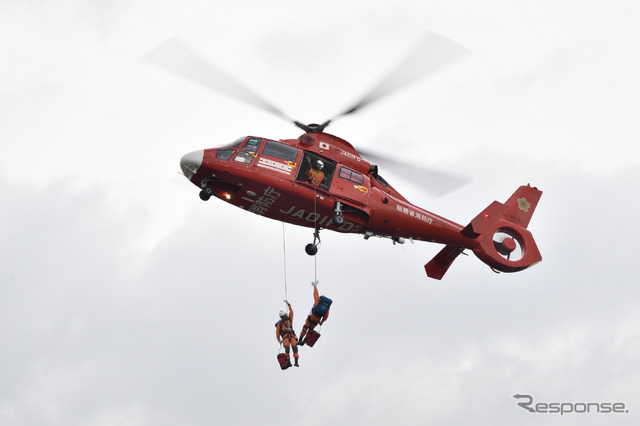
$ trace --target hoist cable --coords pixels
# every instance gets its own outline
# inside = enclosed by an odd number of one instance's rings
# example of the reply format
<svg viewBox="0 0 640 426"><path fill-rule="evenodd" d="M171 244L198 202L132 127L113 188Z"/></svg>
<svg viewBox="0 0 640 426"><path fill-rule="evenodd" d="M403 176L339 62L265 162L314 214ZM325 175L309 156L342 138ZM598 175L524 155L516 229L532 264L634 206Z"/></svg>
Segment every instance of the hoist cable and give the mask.
<svg viewBox="0 0 640 426"><path fill-rule="evenodd" d="M317 225L318 216L317 211L317 186L314 185L314 225L314 229L318 236L318 245L319 243L319 231ZM314 282L318 283L317 282L317 249L314 255ZM314 234L314 238L315 240L315 236Z"/></svg>
<svg viewBox="0 0 640 426"><path fill-rule="evenodd" d="M287 274L286 253L286 247L285 228L285 224L283 221L282 223L283 246L283 254L284 278L284 282L285 300L288 300L287 287Z"/></svg>

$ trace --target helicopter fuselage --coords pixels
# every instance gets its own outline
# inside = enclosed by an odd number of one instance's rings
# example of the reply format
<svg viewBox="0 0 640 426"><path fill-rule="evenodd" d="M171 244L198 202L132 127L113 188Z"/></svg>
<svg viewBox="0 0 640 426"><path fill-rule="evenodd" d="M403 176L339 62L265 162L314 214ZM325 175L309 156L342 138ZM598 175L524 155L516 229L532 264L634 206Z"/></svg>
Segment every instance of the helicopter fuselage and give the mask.
<svg viewBox="0 0 640 426"><path fill-rule="evenodd" d="M244 137L227 146L196 151L185 155L181 161L183 172L195 185L201 188L201 198L206 199L213 196L257 215L305 227L328 229L339 232L363 234L367 237L374 236L388 237L396 241L410 239L474 247L474 241L461 235L462 226L412 204L378 175L376 168L360 156L351 144L335 136L324 133L309 133L295 139L277 141L253 136ZM324 179L318 186L310 182L306 173L318 159L324 163Z"/></svg>
<svg viewBox="0 0 640 426"><path fill-rule="evenodd" d="M446 245L424 268L431 278L441 279L457 256L466 249L472 250L474 254L495 271L514 272L525 269L539 262L541 257L531 233L526 229L542 193L536 188L528 185L519 187L505 204L495 201L473 219L466 227L412 204L377 174L377 167L364 160L349 143L335 136L321 132L311 132L294 139L277 141L253 136L244 137L227 146L194 151L183 156L180 163L183 173L192 183L200 188L200 199L207 200L213 196L242 209L264 217L314 229L314 242L304 249L311 255L316 254L320 228L338 232L363 234L367 238L372 236L385 237L401 243L406 239L439 243ZM320 166L323 178L311 179L309 172Z"/></svg>

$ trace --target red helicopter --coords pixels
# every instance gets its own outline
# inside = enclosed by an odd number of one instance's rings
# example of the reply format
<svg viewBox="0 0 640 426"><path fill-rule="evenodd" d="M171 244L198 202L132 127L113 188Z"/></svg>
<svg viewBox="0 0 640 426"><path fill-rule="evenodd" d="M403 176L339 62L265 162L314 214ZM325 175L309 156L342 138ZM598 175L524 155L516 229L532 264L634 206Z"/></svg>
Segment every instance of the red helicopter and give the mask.
<svg viewBox="0 0 640 426"><path fill-rule="evenodd" d="M297 138L278 140L254 136L246 136L226 145L194 151L183 156L180 161L182 172L199 189L201 200L209 200L212 196L261 216L314 229L314 240L304 248L309 255L316 255L320 240L319 229L364 235L365 240L373 236L390 238L395 243L402 243L407 239L444 244L444 248L424 266L427 276L440 280L458 255L468 248L495 272L514 272L523 270L541 261L542 257L527 227L543 192L529 185L519 187L505 203L493 202L465 226L459 224L412 204L379 175L377 166L366 160L377 156L359 152L347 141L323 131L336 118L350 114L409 83L450 63L464 55L467 51L455 42L430 32L423 42L370 93L350 108L322 124L305 124L290 119L279 110L231 78L176 39L169 40L149 53L146 60L176 74L271 112L292 122L306 132Z"/></svg>

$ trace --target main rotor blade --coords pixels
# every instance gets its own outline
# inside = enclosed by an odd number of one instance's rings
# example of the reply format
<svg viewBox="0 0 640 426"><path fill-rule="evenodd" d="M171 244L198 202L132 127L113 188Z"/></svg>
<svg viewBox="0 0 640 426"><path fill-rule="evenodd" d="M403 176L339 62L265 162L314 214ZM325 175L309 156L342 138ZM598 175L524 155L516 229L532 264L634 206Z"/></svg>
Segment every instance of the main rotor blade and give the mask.
<svg viewBox="0 0 640 426"><path fill-rule="evenodd" d="M143 57L145 61L176 75L213 90L272 113L288 121L294 121L279 109L246 87L235 80L216 66L192 50L177 38L171 38L153 49Z"/></svg>
<svg viewBox="0 0 640 426"><path fill-rule="evenodd" d="M452 40L433 32L428 32L424 38L408 56L401 62L375 87L359 101L343 112L337 115L334 119L343 116L351 114L387 95L400 89L409 84L450 64L468 54L469 50Z"/></svg>
<svg viewBox="0 0 640 426"><path fill-rule="evenodd" d="M437 197L445 195L465 185L471 181L467 178L461 177L446 173L436 171L391 159L386 156L381 156L358 148L358 152L368 161L384 168L394 174L410 182Z"/></svg>

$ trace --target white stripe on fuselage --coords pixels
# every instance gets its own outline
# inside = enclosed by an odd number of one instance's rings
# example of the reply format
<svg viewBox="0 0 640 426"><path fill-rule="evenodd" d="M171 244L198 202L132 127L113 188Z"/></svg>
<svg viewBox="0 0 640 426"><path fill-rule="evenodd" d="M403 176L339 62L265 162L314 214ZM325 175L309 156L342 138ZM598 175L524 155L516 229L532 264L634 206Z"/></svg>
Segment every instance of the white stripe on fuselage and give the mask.
<svg viewBox="0 0 640 426"><path fill-rule="evenodd" d="M274 171L288 175L291 173L292 167L286 164L264 158L260 158L258 165L258 167L266 168L266 169Z"/></svg>

